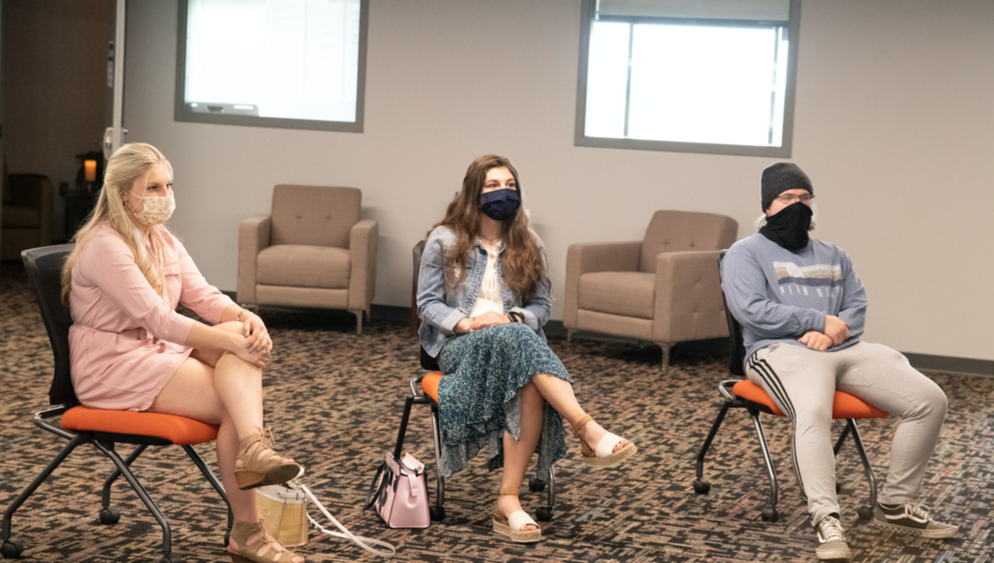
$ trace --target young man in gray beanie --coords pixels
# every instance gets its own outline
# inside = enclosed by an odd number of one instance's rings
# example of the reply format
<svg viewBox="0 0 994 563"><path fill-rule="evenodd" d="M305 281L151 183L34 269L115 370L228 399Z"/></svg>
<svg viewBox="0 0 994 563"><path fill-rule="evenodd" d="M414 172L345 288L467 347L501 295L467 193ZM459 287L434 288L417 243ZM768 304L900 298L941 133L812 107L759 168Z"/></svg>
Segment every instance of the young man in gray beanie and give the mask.
<svg viewBox="0 0 994 563"><path fill-rule="evenodd" d="M742 325L746 355L745 370L749 379L763 388L792 422L792 462L817 534L816 556L820 559L850 559L835 489L835 462L830 431L835 390L845 391L901 419L893 438L890 471L874 509L874 525L931 538L954 537L958 528L932 520L928 508L917 502L928 461L934 450L946 412L946 396L936 384L911 367L903 355L885 346L861 341L867 305L866 293L847 254L835 245L811 238L813 187L809 177L794 163L777 162L762 171L761 201L766 220L758 233L734 243L721 264L722 285L730 312Z"/></svg>

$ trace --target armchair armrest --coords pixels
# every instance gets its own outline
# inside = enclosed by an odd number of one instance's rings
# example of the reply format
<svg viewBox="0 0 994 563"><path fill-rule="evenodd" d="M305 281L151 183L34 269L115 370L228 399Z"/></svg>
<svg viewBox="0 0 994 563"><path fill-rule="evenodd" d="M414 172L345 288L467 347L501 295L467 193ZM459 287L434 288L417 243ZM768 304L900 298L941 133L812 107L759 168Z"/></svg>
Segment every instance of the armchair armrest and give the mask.
<svg viewBox="0 0 994 563"><path fill-rule="evenodd" d="M579 278L585 273L608 271L638 271L642 241L631 241L629 242L581 243L570 245L568 249L566 271L566 284L564 302L564 326L569 329L577 327L578 296Z"/></svg>
<svg viewBox="0 0 994 563"><path fill-rule="evenodd" d="M257 257L259 252L270 246L271 234L271 215L249 217L239 224L239 241L236 297L239 302L249 304L256 304Z"/></svg>
<svg viewBox="0 0 994 563"><path fill-rule="evenodd" d="M656 342L679 342L728 336L727 322L725 318L718 263L720 250L661 253L656 259L656 277L653 334Z"/></svg>
<svg viewBox="0 0 994 563"><path fill-rule="evenodd" d="M378 222L373 220L361 220L350 229L349 246L351 263L348 299L348 309L354 312L367 310L374 296L375 290L376 270L378 239Z"/></svg>

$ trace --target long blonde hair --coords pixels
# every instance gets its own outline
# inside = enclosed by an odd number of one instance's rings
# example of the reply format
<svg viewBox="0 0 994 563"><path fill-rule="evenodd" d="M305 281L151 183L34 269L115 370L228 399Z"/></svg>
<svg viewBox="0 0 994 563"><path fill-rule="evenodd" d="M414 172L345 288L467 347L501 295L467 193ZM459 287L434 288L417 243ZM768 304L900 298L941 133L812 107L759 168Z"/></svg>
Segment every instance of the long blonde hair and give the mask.
<svg viewBox="0 0 994 563"><path fill-rule="evenodd" d="M62 271L62 300L67 303L70 297L73 267L82 250L106 223L119 234L132 252L137 266L154 290L161 296L163 289L163 275L158 261L147 249L149 242L155 247L161 247L162 235L158 227L150 228L147 236L131 219L122 197L129 192L136 181L147 176L153 167L163 163L169 168L170 180L173 175L170 163L158 149L146 143L130 143L122 146L112 155L108 162L103 184L95 207L84 224L73 237L75 247L67 259Z"/></svg>
<svg viewBox="0 0 994 563"><path fill-rule="evenodd" d="M534 296L540 284L548 279L542 258L540 241L530 228L528 217L523 208L523 198L518 172L507 158L495 155L485 155L475 159L470 165L463 180L463 188L458 197L449 204L444 219L432 227L444 226L452 230L456 237L453 247L445 256L446 278L450 289L461 284L469 273L463 268L480 228L482 213L480 207L482 190L488 171L495 168L507 168L514 178L522 204L514 215L503 221L503 236L506 245L501 264L502 277L511 291L525 298Z"/></svg>

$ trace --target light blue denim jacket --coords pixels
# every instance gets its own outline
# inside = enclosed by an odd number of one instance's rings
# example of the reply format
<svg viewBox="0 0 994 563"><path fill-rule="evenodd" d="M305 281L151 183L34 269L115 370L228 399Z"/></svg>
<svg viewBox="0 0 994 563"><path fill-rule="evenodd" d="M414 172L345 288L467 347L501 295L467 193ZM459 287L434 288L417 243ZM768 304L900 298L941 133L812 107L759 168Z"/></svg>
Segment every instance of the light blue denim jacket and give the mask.
<svg viewBox="0 0 994 563"><path fill-rule="evenodd" d="M422 256L418 280L417 297L418 314L422 322L419 329L419 337L421 344L430 356L437 357L444 344L457 336L453 329L462 318L470 316L479 295L487 263L487 253L478 237L474 242L474 247L470 252L465 266L468 271L465 281L451 293L446 292L444 263L446 251L455 243L455 234L448 227L437 227L429 235ZM505 247L503 241L497 251L496 267L505 314L512 311L523 314L525 324L533 329L545 343L546 338L542 329L549 319L551 312L550 285L547 279L539 284L536 294L526 301L505 287L501 273L501 256ZM542 260L546 260L543 248Z"/></svg>

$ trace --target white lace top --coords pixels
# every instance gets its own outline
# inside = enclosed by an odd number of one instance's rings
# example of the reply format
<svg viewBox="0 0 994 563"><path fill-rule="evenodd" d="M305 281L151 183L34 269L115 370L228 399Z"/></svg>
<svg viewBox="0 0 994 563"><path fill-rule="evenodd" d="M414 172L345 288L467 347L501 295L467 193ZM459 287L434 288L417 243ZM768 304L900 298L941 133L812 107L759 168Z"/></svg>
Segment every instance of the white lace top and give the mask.
<svg viewBox="0 0 994 563"><path fill-rule="evenodd" d="M505 314L501 296L500 285L496 268L496 259L494 255L488 253L488 259L486 269L484 273L479 296L469 317L475 317L489 311L494 311L501 315Z"/></svg>

